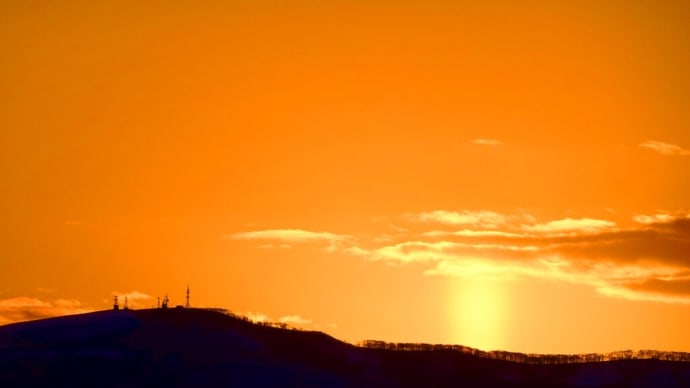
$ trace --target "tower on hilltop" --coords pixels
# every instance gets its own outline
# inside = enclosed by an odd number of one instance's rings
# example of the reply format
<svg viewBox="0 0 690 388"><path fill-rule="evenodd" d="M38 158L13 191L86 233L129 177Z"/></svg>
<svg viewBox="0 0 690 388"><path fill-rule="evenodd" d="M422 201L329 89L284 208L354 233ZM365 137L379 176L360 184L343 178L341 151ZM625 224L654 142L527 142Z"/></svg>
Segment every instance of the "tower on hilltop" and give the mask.
<svg viewBox="0 0 690 388"><path fill-rule="evenodd" d="M185 308L190 308L190 289L188 284L186 292L186 301Z"/></svg>

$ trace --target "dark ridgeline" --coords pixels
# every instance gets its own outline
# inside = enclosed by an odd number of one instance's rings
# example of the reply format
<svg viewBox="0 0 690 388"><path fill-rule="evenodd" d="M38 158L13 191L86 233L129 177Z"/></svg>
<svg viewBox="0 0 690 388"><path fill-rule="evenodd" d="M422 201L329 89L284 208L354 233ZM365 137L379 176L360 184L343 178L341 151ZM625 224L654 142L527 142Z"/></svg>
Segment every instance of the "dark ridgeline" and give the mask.
<svg viewBox="0 0 690 388"><path fill-rule="evenodd" d="M534 356L503 352L484 352L460 346L415 344L391 344L373 340L360 347L341 342L323 333L285 329L266 324L256 324L222 310L189 308L171 309L158 308L141 310L111 310L0 326L0 386L229 386L238 387L273 386L358 387L447 386L690 386L690 356L686 353L625 353L606 355L607 361L581 356ZM673 358L675 360L637 359L631 357Z"/></svg>

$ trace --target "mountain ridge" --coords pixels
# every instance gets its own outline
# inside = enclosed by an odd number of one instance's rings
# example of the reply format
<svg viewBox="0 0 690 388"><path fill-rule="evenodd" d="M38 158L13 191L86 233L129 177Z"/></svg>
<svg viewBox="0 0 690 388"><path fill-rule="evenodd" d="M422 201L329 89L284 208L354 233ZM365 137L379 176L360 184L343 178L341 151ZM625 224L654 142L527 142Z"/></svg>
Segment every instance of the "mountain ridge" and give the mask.
<svg viewBox="0 0 690 388"><path fill-rule="evenodd" d="M154 309L115 311L110 310L17 323L0 326L0 381L27 386L86 384L139 386L150 385L192 386L196 385L221 386L368 386L477 385L496 384L517 386L540 384L575 386L627 386L641 383L659 385L690 385L690 365L688 353L668 352L643 353L621 352L621 358L571 361L565 358L542 362L520 353L498 351L488 352L462 346L419 344L391 344L380 341L365 341L362 347L347 343L318 331L292 330L253 322L222 309ZM663 354L681 357L677 359L663 359Z"/></svg>

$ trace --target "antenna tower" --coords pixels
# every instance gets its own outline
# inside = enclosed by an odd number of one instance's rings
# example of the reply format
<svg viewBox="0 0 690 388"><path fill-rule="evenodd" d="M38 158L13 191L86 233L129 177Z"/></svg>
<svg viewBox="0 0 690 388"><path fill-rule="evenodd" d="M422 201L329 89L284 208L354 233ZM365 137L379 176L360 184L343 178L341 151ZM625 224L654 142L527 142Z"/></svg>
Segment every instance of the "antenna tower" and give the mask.
<svg viewBox="0 0 690 388"><path fill-rule="evenodd" d="M186 292L186 302L185 306L186 308L190 308L190 289L188 284Z"/></svg>

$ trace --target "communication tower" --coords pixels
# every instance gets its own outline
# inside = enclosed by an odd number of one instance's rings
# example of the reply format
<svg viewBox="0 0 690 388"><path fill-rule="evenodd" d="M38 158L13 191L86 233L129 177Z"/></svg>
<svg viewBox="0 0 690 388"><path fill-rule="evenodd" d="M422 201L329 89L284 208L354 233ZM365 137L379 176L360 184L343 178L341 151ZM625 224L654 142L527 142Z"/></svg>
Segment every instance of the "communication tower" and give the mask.
<svg viewBox="0 0 690 388"><path fill-rule="evenodd" d="M113 310L119 310L118 296L114 296L113 300L114 302L113 306Z"/></svg>
<svg viewBox="0 0 690 388"><path fill-rule="evenodd" d="M186 292L186 301L185 308L190 308L190 289L188 284Z"/></svg>

